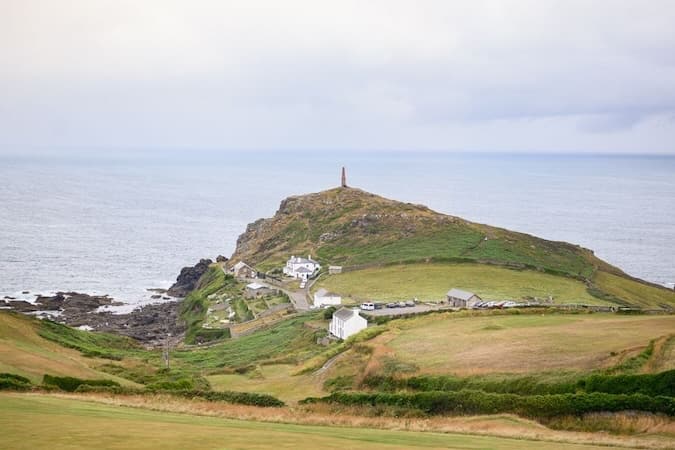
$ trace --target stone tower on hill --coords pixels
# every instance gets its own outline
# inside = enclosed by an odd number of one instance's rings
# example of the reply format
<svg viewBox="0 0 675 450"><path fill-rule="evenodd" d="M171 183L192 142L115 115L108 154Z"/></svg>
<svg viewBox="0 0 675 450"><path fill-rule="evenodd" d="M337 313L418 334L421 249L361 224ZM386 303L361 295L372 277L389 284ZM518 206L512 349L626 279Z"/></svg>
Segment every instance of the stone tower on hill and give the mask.
<svg viewBox="0 0 675 450"><path fill-rule="evenodd" d="M341 187L345 188L349 186L347 186L346 177L346 172L344 167L342 167L341 183Z"/></svg>

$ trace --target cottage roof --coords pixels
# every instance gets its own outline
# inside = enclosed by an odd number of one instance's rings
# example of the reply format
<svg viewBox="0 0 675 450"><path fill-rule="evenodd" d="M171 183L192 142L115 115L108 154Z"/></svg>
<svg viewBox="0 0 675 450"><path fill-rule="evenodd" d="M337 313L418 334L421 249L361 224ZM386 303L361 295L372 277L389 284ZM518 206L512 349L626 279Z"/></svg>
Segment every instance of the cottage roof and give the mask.
<svg viewBox="0 0 675 450"><path fill-rule="evenodd" d="M307 263L318 264L318 262L310 258L297 257L293 256L288 261L292 264L302 264Z"/></svg>
<svg viewBox="0 0 675 450"><path fill-rule="evenodd" d="M300 267L297 269L295 269L295 272L300 273L312 273L313 271L308 269L304 267Z"/></svg>
<svg viewBox="0 0 675 450"><path fill-rule="evenodd" d="M351 318L354 314L354 312L352 309L344 308L340 308L340 309L335 312L334 311L333 317L336 317L342 320L347 320Z"/></svg>
<svg viewBox="0 0 675 450"><path fill-rule="evenodd" d="M250 268L250 266L244 262L242 261L238 262L233 266L234 271L235 270L238 270L242 268Z"/></svg>
<svg viewBox="0 0 675 450"><path fill-rule="evenodd" d="M246 286L248 289L255 290L261 289L267 287L264 285L256 282L252 282Z"/></svg>
<svg viewBox="0 0 675 450"><path fill-rule="evenodd" d="M458 298L466 301L470 299L475 296L478 297L477 295L471 292L466 291L459 289L454 288L449 291L448 290L447 296L449 297Z"/></svg>

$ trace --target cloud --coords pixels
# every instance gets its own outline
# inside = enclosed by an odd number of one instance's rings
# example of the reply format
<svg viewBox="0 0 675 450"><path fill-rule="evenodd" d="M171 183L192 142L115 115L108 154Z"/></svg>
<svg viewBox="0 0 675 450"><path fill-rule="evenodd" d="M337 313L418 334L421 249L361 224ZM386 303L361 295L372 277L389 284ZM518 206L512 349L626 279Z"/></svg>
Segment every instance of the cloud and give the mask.
<svg viewBox="0 0 675 450"><path fill-rule="evenodd" d="M252 1L90 0L5 0L0 18L0 84L7 90L0 98L0 151L30 146L79 147L201 147L212 148L383 149L589 151L634 151L675 152L675 126L670 119L675 111L675 6L669 1L483 1Z"/></svg>

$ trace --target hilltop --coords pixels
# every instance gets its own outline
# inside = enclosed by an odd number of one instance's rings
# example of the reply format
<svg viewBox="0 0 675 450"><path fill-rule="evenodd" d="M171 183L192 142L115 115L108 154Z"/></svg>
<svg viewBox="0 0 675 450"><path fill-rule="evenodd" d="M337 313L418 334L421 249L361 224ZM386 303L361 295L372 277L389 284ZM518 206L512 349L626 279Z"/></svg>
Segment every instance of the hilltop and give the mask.
<svg viewBox="0 0 675 450"><path fill-rule="evenodd" d="M290 255L313 255L324 264L338 265L361 269L400 263L473 263L495 265L519 270L526 269L572 278L583 282L591 295L606 302L620 304L665 307L675 305L675 293L664 288L631 277L618 268L596 257L591 250L570 243L546 240L531 235L468 221L459 217L438 213L425 206L392 200L354 188L342 187L316 193L289 197L283 201L273 218L261 219L249 225L239 238L231 262L244 261L266 271L281 266Z"/></svg>

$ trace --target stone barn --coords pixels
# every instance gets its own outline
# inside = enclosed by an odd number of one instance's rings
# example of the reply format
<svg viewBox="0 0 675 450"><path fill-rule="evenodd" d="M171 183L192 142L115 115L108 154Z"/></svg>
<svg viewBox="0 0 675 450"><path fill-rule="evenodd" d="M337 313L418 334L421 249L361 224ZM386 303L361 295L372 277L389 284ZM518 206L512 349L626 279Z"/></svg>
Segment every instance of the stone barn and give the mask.
<svg viewBox="0 0 675 450"><path fill-rule="evenodd" d="M477 303L483 300L477 295L471 292L470 292L454 288L447 293L447 300L450 305L454 307L465 308L473 308Z"/></svg>

